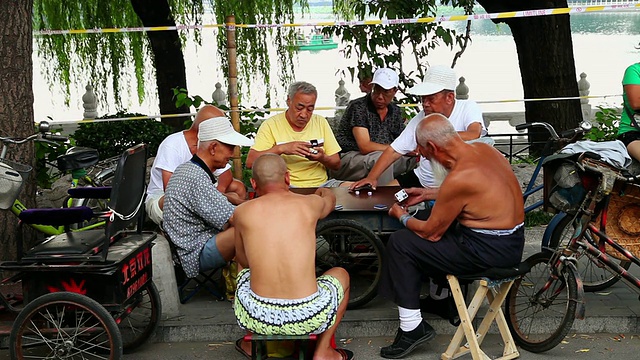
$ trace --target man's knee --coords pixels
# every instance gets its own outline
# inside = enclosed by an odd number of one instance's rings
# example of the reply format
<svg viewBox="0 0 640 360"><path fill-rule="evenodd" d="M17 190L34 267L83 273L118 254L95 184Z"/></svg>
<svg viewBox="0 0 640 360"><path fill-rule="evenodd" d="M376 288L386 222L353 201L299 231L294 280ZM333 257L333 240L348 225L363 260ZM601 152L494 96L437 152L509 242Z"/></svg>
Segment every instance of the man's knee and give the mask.
<svg viewBox="0 0 640 360"><path fill-rule="evenodd" d="M331 276L335 278L340 282L342 286L344 291L346 292L350 285L350 279L349 274L344 268L340 267L335 267L326 271L323 275L327 275Z"/></svg>

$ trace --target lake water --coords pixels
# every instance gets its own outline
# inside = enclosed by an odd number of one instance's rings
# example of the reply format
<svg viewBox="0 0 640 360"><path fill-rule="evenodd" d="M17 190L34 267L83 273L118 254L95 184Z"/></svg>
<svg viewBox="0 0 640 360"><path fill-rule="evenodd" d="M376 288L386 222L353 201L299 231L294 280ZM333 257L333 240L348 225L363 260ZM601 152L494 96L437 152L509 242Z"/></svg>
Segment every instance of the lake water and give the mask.
<svg viewBox="0 0 640 360"><path fill-rule="evenodd" d="M618 95L622 93L621 80L625 67L640 60L640 51L634 48L640 41L640 12L604 13L576 14L571 17L575 60L578 80L580 73L585 72L591 85L590 96ZM488 20L478 20L472 24L472 41L455 67L457 75L465 77L472 99L483 102L481 106L484 111L512 111L525 109L522 103L496 103L501 100L523 99L523 93L515 45L507 26L503 24L497 25ZM334 93L341 78L340 70L357 63L356 59L347 59L340 53L339 49L316 52L300 51L295 66L297 79L311 82L318 88L319 94L316 106L335 106ZM203 48L187 45L185 49L188 85L191 94L198 94L210 100L215 83L219 81L226 87L221 70L218 64L213 30L205 30L203 34ZM41 62L34 53L34 86L35 104L34 109L36 122L50 115L56 120L77 120L82 118L82 104L81 97L84 92L84 84L72 90L69 107L64 105L64 98L57 89L49 89L40 72ZM129 94L124 94L123 102L127 111L151 114L158 114L155 96L149 95L152 100L139 105L134 87ZM251 95L243 95L243 104L247 106L263 106L265 102L265 85L260 80L252 81ZM435 50L424 60L431 64L451 64L455 52L444 47ZM272 90L276 95L271 105L276 108L285 106L285 86L273 83ZM601 99L590 99L591 104L620 105L620 96L612 96ZM347 77L345 86L351 94L351 99L361 96L357 83ZM114 104L99 103L98 111L100 115L116 112ZM314 13L311 20L332 20L329 14ZM462 29L465 23L460 22L447 25ZM331 116L334 111L317 111L322 115ZM152 78L149 82L152 92L156 85ZM272 79L277 79L277 69L273 69Z"/></svg>

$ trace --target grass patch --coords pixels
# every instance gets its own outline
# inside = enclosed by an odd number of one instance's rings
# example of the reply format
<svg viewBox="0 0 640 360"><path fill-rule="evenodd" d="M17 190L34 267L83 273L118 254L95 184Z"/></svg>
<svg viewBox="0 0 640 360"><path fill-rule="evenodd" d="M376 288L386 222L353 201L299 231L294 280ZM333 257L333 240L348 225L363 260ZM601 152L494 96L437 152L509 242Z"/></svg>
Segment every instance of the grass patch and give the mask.
<svg viewBox="0 0 640 360"><path fill-rule="evenodd" d="M532 211L525 214L525 227L530 227L542 225L546 225L550 222L554 215L550 213L540 210Z"/></svg>

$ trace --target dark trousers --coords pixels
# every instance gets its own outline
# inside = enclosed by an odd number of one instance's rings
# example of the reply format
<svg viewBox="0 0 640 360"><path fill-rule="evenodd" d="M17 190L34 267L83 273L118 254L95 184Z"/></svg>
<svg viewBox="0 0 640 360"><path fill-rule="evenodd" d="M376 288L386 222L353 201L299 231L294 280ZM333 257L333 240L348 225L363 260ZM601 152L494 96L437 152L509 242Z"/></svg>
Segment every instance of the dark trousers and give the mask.
<svg viewBox="0 0 640 360"><path fill-rule="evenodd" d="M387 244L385 258L379 289L379 294L389 299L399 306L410 309L420 309L419 300L422 282L425 277L439 278L448 274L459 275L477 273L492 267L508 267L518 264L521 259L524 242L524 230L522 226L514 234L506 236L492 236L476 233L469 229L454 222L439 241L433 242L421 238L410 230L404 229L397 231L391 235Z"/></svg>

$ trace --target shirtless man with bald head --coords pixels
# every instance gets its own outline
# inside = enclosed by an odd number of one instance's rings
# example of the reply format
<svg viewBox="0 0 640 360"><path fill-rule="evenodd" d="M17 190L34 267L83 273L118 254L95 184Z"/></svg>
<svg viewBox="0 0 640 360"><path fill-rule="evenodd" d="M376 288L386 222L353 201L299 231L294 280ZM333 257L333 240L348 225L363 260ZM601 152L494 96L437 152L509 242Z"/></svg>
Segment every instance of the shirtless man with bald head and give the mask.
<svg viewBox="0 0 640 360"><path fill-rule="evenodd" d="M507 160L495 148L483 143L465 143L445 116L440 114L432 114L424 118L416 128L416 137L419 153L433 163L439 164L447 174L439 188L406 188L409 198L402 206L395 204L389 211L390 215L400 220L406 228L391 235L386 248L386 257L379 289L379 293L396 303L399 309L400 325L394 343L381 349L381 356L387 358L401 358L410 353L417 345L432 339L435 335L434 329L422 319L420 311L420 291L423 277L439 278L449 274L458 275L471 274L495 267L507 268L518 264L521 260L524 243L524 205L520 186ZM427 200L435 200L435 205L426 220L420 220L408 214L406 207Z"/></svg>
<svg viewBox="0 0 640 360"><path fill-rule="evenodd" d="M163 140L158 149L151 171L145 206L146 213L158 226L162 221L163 216L162 212L164 204L164 193L169 180L176 168L183 163L189 160L195 154L197 149L199 125L205 120L218 117L225 117L224 112L215 106L205 105L198 111L190 128L181 132L172 134ZM214 172L217 182L216 188L222 193L226 195L230 202L237 205L243 202L246 197L246 188L241 181L234 179L230 170L231 166L227 166Z"/></svg>
<svg viewBox="0 0 640 360"><path fill-rule="evenodd" d="M233 215L236 243L236 260L244 269L239 273L235 304L235 314L241 327L254 333L265 335L296 335L319 334L314 360L334 359L352 359L353 354L347 350L331 348L330 341L346 309L349 295L349 275L343 268L332 268L316 279L315 273L316 225L318 220L328 215L335 207L335 196L329 188L319 188L313 195L302 195L289 192L290 178L285 161L277 154L264 154L257 158L253 166L252 185L258 197L237 207ZM241 348L249 354L250 344L244 343Z"/></svg>

